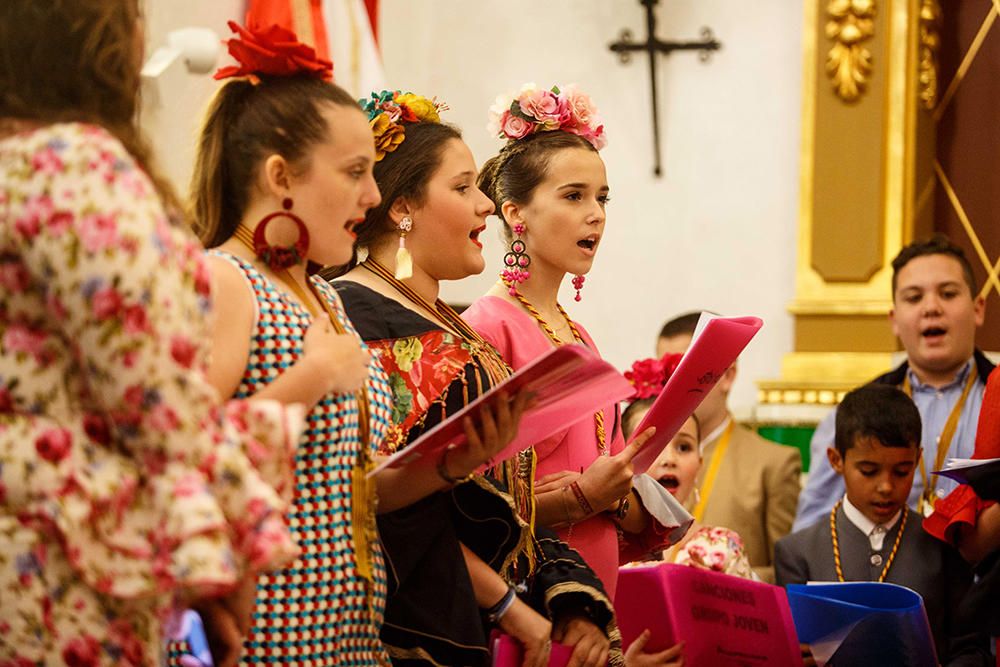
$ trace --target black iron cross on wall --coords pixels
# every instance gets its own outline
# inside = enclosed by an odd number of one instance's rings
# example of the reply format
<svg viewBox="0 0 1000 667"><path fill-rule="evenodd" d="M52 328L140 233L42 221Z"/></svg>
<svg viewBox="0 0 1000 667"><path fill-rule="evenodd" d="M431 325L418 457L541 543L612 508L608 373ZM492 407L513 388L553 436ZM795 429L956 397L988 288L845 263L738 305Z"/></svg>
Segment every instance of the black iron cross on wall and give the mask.
<svg viewBox="0 0 1000 667"><path fill-rule="evenodd" d="M622 30L618 40L609 46L610 50L618 54L620 61L624 64L630 62L632 53L643 51L648 54L650 71L654 158L654 175L658 177L662 174L660 150L658 110L657 55L661 53L667 55L676 50L698 51L700 60L704 62L710 58L711 52L721 48L721 43L715 39L710 28L702 28L701 41L692 41L678 42L661 40L656 35L656 25L655 8L660 0L638 0L645 7L646 15L647 39L643 42L632 42L632 32L626 28Z"/></svg>

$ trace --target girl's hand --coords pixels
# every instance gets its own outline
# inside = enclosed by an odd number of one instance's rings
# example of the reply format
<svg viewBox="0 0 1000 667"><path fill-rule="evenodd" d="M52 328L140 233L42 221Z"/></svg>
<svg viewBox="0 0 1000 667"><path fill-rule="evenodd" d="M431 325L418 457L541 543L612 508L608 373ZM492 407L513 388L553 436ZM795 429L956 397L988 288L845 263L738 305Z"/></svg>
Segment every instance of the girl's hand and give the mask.
<svg viewBox="0 0 1000 667"><path fill-rule="evenodd" d="M519 599L515 599L514 603L498 622L499 626L502 630L516 639L522 644L525 650L523 667L547 667L551 645L551 637L552 626L550 622L540 615Z"/></svg>
<svg viewBox="0 0 1000 667"><path fill-rule="evenodd" d="M241 656L244 638L249 634L252 626L252 617L256 596L256 577L252 576L243 580L233 591L222 597L201 600L195 607L202 619L209 645L216 667L229 667L237 664Z"/></svg>
<svg viewBox="0 0 1000 667"><path fill-rule="evenodd" d="M631 644L625 654L625 661L626 667L651 667L655 666L668 667L681 667L685 664L682 651L684 646L683 641L676 645L658 653L645 653L643 650L651 635L650 631L647 629Z"/></svg>
<svg viewBox="0 0 1000 667"><path fill-rule="evenodd" d="M548 492L560 490L575 481L579 480L581 473L570 471L561 471L544 476L536 481L534 489L537 495Z"/></svg>
<svg viewBox="0 0 1000 667"><path fill-rule="evenodd" d="M610 642L603 632L589 619L583 616L571 615L559 619L555 626L552 639L573 648L573 652L567 667L603 667L607 664L610 647Z"/></svg>
<svg viewBox="0 0 1000 667"><path fill-rule="evenodd" d="M324 389L324 393L349 393L361 389L368 377L370 356L356 337L349 334L336 334L325 316L315 318L305 335L303 346L303 354L299 362L308 364L318 385Z"/></svg>
<svg viewBox="0 0 1000 667"><path fill-rule="evenodd" d="M220 599L207 599L200 602L195 608L201 618L215 667L236 667L242 652L243 635L236 619Z"/></svg>
<svg viewBox="0 0 1000 667"><path fill-rule="evenodd" d="M596 513L610 509L623 497L630 492L634 473L632 462L642 447L655 432L655 428L651 427L640 434L620 452L612 457L600 456L585 470L578 483L581 490Z"/></svg>
<svg viewBox="0 0 1000 667"><path fill-rule="evenodd" d="M478 413L478 428L471 417L466 417L463 426L467 440L467 445L448 451L446 459L446 467L449 475L458 478L464 477L474 472L485 463L487 463L516 437L520 420L523 413L531 404L534 395L520 391L512 400L504 393L498 394L495 400L483 406Z"/></svg>

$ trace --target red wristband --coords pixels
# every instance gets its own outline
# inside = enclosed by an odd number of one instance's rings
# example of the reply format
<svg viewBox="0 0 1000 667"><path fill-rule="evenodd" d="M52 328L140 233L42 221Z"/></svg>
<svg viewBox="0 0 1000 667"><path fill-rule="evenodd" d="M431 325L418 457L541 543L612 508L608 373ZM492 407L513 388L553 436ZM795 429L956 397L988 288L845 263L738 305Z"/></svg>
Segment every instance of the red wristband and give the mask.
<svg viewBox="0 0 1000 667"><path fill-rule="evenodd" d="M595 513L592 507L583 492L578 483L575 481L570 484L570 487L579 505L586 515L589 516Z"/></svg>

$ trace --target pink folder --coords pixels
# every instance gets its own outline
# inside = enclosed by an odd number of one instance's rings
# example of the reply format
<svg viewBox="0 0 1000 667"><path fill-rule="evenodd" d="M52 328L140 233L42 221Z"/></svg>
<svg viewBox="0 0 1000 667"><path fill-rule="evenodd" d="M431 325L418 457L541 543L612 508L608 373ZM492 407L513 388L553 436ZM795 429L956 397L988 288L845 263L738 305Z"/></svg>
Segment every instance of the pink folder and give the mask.
<svg viewBox="0 0 1000 667"><path fill-rule="evenodd" d="M763 321L755 317L725 318L718 317L710 320L700 334L694 340L647 414L633 432L633 437L651 426L656 426L657 432L643 447L633 460L634 474L641 474L649 468L688 418L763 325Z"/></svg>
<svg viewBox="0 0 1000 667"><path fill-rule="evenodd" d="M802 666L802 659L785 591L780 587L689 566L664 563L620 568L615 604L616 613L626 649L647 627L652 633L644 651L659 652L684 641L685 664L721 667L769 666L778 667Z"/></svg>
<svg viewBox="0 0 1000 667"><path fill-rule="evenodd" d="M496 634L493 639L493 667L522 667L524 660L523 648L519 641L509 635L503 634ZM569 662L572 655L572 648L553 641L551 648L548 665L552 667L565 667Z"/></svg>
<svg viewBox="0 0 1000 667"><path fill-rule="evenodd" d="M466 442L462 422L464 416L476 413L480 406L500 391L507 391L510 396L523 389L536 393L534 406L523 414L516 438L494 457L495 464L505 460L581 420L592 416L594 412L626 398L633 393L632 385L611 365L585 346L574 344L555 348L530 363L506 380L424 434L414 442L382 462L371 474L387 467L402 467L421 460L430 464L437 462L445 449Z"/></svg>

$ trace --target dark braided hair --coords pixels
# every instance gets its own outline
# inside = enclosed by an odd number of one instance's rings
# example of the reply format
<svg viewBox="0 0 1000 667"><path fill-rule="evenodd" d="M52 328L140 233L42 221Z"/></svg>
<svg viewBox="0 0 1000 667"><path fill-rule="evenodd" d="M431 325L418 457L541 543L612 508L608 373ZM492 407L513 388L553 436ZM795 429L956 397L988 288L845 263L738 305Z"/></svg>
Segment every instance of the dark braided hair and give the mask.
<svg viewBox="0 0 1000 667"><path fill-rule="evenodd" d="M461 132L454 126L438 122L422 121L404 124L405 139L391 152L375 163L374 177L383 197L379 206L368 210L364 221L354 229L357 236L354 246L355 250L351 261L346 265L326 268L319 273L325 280L331 280L345 274L358 264L357 251L358 247L373 248L388 237L398 233L389 216L390 210L401 197L419 208L425 202L427 185L441 164L445 147L450 140L461 139Z"/></svg>
<svg viewBox="0 0 1000 667"><path fill-rule="evenodd" d="M560 130L536 132L521 139L509 141L496 156L492 157L483 165L477 180L478 188L494 202L497 216L504 222L504 233L510 240L511 232L509 225L503 216L501 208L504 202L511 201L517 204L525 204L531 201L534 191L545 179L552 156L558 151L571 148L581 148L597 153L597 149L588 141L579 135Z"/></svg>

